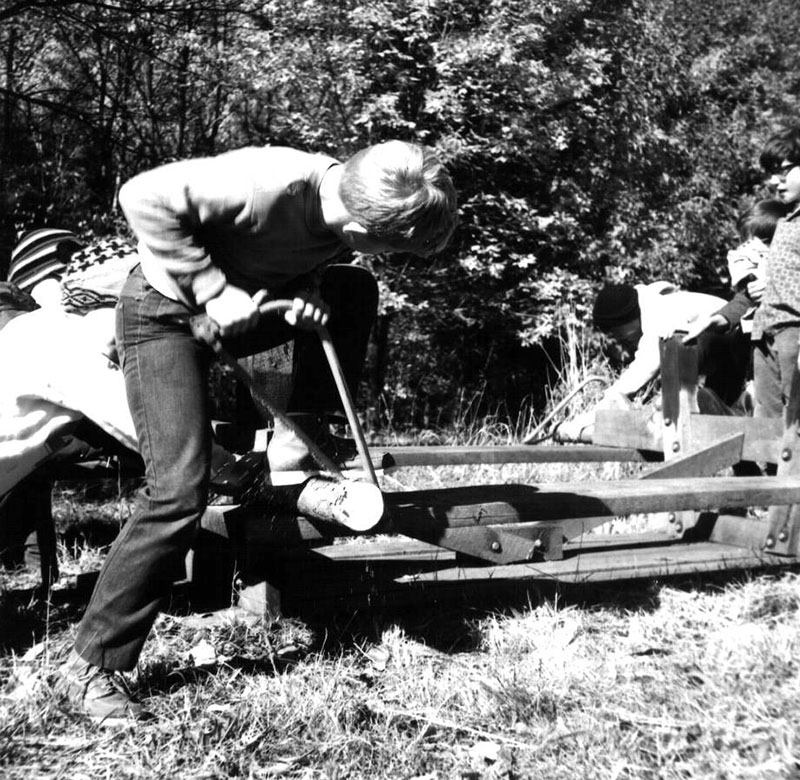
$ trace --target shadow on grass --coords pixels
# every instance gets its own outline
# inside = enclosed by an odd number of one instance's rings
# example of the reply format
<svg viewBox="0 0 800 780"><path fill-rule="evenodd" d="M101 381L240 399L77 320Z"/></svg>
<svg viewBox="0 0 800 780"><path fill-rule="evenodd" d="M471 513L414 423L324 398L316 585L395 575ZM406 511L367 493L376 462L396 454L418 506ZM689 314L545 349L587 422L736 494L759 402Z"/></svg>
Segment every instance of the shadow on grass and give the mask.
<svg viewBox="0 0 800 780"><path fill-rule="evenodd" d="M344 604L322 598L299 605L286 601L284 618L276 624L293 621L304 625L313 639L306 638L303 652L317 651L334 656L357 643L377 642L388 628L397 626L413 639L444 653L461 653L477 649L482 639L477 625L488 616L518 617L539 606L548 606L555 610L568 608L612 610L622 613L653 612L659 608L662 587L697 592L715 592L745 583L755 577L778 577L787 572L800 572L800 564L776 571L742 570L658 579L642 579L587 585L568 585L551 582L495 582L452 584L418 588L382 600L377 593L368 594L370 603ZM91 594L92 577L88 574L79 586L52 592L49 602L41 589L0 590L0 655L19 654L46 636L65 631L78 622ZM231 653L224 665L248 673L271 673L291 665L297 657L278 658L274 652L265 652L262 645L261 652ZM206 599L193 603L191 584L177 585L167 613L176 617L224 609L231 595L227 594L211 607ZM176 670L173 662L162 669L152 668L148 673L148 687L165 690L210 673L208 669ZM263 622L259 634L264 639Z"/></svg>

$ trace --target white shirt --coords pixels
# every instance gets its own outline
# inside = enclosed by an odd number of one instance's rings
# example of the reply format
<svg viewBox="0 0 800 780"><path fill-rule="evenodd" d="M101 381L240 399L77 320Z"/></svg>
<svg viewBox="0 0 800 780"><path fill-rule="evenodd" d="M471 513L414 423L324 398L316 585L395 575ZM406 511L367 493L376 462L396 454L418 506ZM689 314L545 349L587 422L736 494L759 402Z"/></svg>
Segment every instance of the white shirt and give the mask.
<svg viewBox="0 0 800 780"><path fill-rule="evenodd" d="M625 369L610 389L627 396L632 396L660 372L659 339L678 330L685 330L687 325L698 318L715 313L727 303L724 299L708 294L684 291L667 282L660 281L646 285L642 284L636 285L641 318L642 335L638 343L634 359Z"/></svg>

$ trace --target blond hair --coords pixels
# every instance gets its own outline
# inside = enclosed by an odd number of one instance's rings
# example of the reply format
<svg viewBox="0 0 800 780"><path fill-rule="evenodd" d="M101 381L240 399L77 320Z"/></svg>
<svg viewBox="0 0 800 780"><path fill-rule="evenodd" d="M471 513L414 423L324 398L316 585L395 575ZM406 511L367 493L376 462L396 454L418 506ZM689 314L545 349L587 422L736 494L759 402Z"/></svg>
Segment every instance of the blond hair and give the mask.
<svg viewBox="0 0 800 780"><path fill-rule="evenodd" d="M431 149L420 145L399 141L389 141L362 149L346 161L339 187L339 196L348 212L371 236L385 241L398 249L424 256L434 254L446 246L455 228L456 220L456 193L449 174Z"/></svg>

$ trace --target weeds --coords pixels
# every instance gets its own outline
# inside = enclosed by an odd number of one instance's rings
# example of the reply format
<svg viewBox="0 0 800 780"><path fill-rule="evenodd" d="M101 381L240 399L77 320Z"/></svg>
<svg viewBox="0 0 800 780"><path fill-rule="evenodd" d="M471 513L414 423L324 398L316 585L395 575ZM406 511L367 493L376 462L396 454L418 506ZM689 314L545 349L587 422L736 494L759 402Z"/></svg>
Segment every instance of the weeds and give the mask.
<svg viewBox="0 0 800 780"><path fill-rule="evenodd" d="M326 616L314 623L299 618L267 623L234 608L209 615L167 613L158 618L131 682L156 720L107 733L71 715L53 692L50 679L69 649L81 605L46 600L32 590L28 601L14 601L20 582L7 575L0 585L3 654L0 658L0 774L8 780L35 778L209 778L415 778L421 780L512 778L666 780L800 777L800 576L788 572L777 576L727 578L710 587L645 585L582 589L541 588L535 597L490 608L465 599L455 608L422 603L412 610ZM106 496L65 489L57 495L61 569L68 576L98 566L104 548L130 510L130 490L108 485ZM604 464L577 466L483 466L404 470L392 476L388 489L484 482L619 478L626 466ZM531 414L521 421L474 414L482 402L466 403L456 430L421 434L414 441L483 444L516 442L538 423ZM580 365L580 352L572 352L550 410L595 366ZM588 396L576 397L575 407L592 402Z"/></svg>

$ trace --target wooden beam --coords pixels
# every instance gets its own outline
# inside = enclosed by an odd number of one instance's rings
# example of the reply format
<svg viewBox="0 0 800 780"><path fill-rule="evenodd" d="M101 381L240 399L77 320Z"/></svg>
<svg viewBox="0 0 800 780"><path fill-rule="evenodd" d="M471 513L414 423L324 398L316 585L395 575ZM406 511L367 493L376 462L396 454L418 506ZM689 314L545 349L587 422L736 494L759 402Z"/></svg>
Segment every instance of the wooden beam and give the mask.
<svg viewBox="0 0 800 780"><path fill-rule="evenodd" d="M659 459L657 455L632 448L623 448L611 446L575 445L542 446L532 445L511 445L505 446L490 445L486 446L413 446L382 448L373 448L373 459L378 467L387 471L400 468L418 466L524 463L536 464L545 463L609 462L647 462Z"/></svg>
<svg viewBox="0 0 800 780"><path fill-rule="evenodd" d="M785 425L779 446L778 474L784 477L800 476L800 373L796 368L792 378L790 397L785 410ZM797 556L800 552L800 506L771 506L769 512L769 530L766 542L769 551L776 555Z"/></svg>
<svg viewBox="0 0 800 780"><path fill-rule="evenodd" d="M800 503L800 477L714 477L665 480L624 480L602 483L543 483L536 486L494 485L384 493L387 515L373 532L378 533L397 533L434 542L446 529L523 524L545 525L557 523L564 538L573 538L613 517L688 509L706 510L720 507L782 505ZM240 506L209 507L202 520L202 528L226 537L232 524L245 529L244 536L261 544L287 547L353 534L346 529L332 524L268 512L260 505Z"/></svg>
<svg viewBox="0 0 800 780"><path fill-rule="evenodd" d="M745 437L743 433L736 433L719 440L701 450L689 452L666 461L642 475L640 479L669 479L691 477L709 477L724 469L732 466L741 460L743 445Z"/></svg>
<svg viewBox="0 0 800 780"><path fill-rule="evenodd" d="M745 438L742 449L742 460L778 462L783 428L781 419L724 416L693 414L690 444L690 449L701 449L710 443L738 433L744 433ZM663 451L663 443L660 428L660 415L654 418L652 410L638 409L634 410L598 410L596 417L596 423L593 438L594 444L600 446L612 446L650 451Z"/></svg>
<svg viewBox="0 0 800 780"><path fill-rule="evenodd" d="M456 566L412 573L398 578L398 582L411 585L440 584L486 580L497 582L509 580L539 580L578 584L583 583L672 576L685 574L772 567L780 565L781 559L744 548L709 542L694 542L639 548L609 549L566 557L562 560L502 566Z"/></svg>
<svg viewBox="0 0 800 780"><path fill-rule="evenodd" d="M489 485L384 494L389 522L382 530L404 533L404 528L440 528L542 521L676 511L684 509L706 510L721 507L790 504L800 502L800 477L715 477L672 480L624 480L602 483L543 483L535 486L515 485Z"/></svg>

